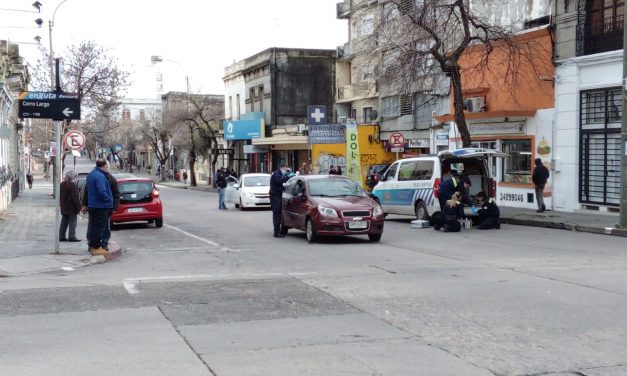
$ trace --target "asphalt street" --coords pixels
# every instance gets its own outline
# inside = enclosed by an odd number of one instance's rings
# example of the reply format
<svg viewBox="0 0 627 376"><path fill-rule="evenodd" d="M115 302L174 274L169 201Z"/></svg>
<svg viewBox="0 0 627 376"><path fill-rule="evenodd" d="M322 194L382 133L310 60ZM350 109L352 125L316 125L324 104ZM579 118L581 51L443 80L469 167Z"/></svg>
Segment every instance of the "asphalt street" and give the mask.
<svg viewBox="0 0 627 376"><path fill-rule="evenodd" d="M627 244L624 238L537 228L502 225L501 230L443 233L428 229L410 229L408 218L389 217L380 243L370 243L366 237L327 239L308 245L304 233L291 230L285 239L272 238L271 211L218 211L216 194L161 187L164 204L164 228L156 229L154 225L132 224L118 226L113 236L126 252L113 262L70 271L59 271L0 279L0 332L3 344L0 353L0 375L138 375L209 375L230 376L271 375L627 375Z"/></svg>

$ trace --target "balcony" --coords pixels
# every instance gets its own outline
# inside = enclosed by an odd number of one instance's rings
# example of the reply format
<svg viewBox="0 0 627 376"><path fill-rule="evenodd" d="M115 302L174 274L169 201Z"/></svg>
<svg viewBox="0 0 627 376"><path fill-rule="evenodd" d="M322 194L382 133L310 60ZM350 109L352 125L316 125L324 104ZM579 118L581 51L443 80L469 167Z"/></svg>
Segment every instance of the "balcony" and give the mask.
<svg viewBox="0 0 627 376"><path fill-rule="evenodd" d="M604 19L596 19L590 16L586 17L584 21L577 24L577 56L581 56L623 49L624 14L619 14L613 17Z"/></svg>
<svg viewBox="0 0 627 376"><path fill-rule="evenodd" d="M343 2L339 3L336 4L337 15L337 19L346 19L350 18L350 11L351 7L350 0L344 0Z"/></svg>

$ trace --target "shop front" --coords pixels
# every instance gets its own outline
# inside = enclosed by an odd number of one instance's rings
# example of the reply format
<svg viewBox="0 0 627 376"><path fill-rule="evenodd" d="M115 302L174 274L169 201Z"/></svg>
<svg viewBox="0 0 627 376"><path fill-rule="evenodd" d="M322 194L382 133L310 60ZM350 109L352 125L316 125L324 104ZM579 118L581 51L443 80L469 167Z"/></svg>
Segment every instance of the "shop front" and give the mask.
<svg viewBox="0 0 627 376"><path fill-rule="evenodd" d="M267 137L255 139L251 142L252 146L264 148L268 152L256 154L251 162L255 161L255 164L251 163L251 167L258 172L271 172L277 169L282 164L286 164L293 169L297 170L302 163L310 164L310 151L308 137L297 132L296 129L292 130L287 128L274 128L272 137Z"/></svg>
<svg viewBox="0 0 627 376"><path fill-rule="evenodd" d="M535 188L532 181L532 173L535 166L534 160L539 157L545 166L551 170L552 156L552 125L554 113L553 108L529 112L526 116L509 116L493 118L476 118L467 120L473 147L492 149L501 151L509 155L509 158L489 158L488 167L497 184L496 200L498 205L534 209L536 208ZM448 147L452 149L462 148L461 138L457 129L453 125L448 134L450 142ZM551 178L545 187L544 198L547 208L551 205L553 187Z"/></svg>

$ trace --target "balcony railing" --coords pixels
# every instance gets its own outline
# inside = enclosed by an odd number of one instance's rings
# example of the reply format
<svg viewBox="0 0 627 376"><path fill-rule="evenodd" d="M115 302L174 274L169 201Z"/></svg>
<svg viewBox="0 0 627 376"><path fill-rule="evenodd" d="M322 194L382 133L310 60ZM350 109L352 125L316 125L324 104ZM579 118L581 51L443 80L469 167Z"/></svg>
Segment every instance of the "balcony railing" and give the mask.
<svg viewBox="0 0 627 376"><path fill-rule="evenodd" d="M623 49L624 14L602 20L593 20L589 17L583 22L577 23L577 56L587 55L617 50Z"/></svg>

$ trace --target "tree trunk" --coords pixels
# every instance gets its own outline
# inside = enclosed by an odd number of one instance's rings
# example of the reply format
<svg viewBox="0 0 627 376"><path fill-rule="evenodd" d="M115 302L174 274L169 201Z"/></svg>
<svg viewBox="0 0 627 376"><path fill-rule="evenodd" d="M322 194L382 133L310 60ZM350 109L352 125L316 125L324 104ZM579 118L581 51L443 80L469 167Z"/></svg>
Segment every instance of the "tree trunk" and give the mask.
<svg viewBox="0 0 627 376"><path fill-rule="evenodd" d="M190 176L190 186L195 187L197 186L197 183L195 173L196 154L194 150L193 150L194 149L190 150L189 164Z"/></svg>
<svg viewBox="0 0 627 376"><path fill-rule="evenodd" d="M451 67L451 82L453 87L454 105L454 115L456 124L461 136L463 147L471 147L471 139L468 127L465 119L464 108L464 103L462 87L460 67L456 64Z"/></svg>

